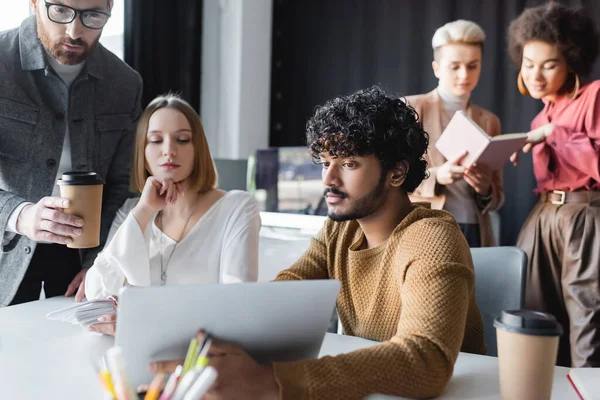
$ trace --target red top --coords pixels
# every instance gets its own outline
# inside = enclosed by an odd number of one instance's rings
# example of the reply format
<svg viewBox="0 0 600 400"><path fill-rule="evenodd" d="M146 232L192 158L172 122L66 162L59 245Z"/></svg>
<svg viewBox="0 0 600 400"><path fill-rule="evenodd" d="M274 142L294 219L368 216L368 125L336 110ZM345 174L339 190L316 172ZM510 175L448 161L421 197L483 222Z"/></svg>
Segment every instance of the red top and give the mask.
<svg viewBox="0 0 600 400"><path fill-rule="evenodd" d="M534 172L538 186L534 192L538 193L556 190L570 191L585 190L600 190L600 101L599 97L600 87L600 80L584 85L580 90L577 98L572 100L565 96L558 96L554 102L544 101L546 107L534 118L530 127L534 129L548 123L553 123L555 127L552 134L548 136L545 142L535 146L532 153Z"/></svg>

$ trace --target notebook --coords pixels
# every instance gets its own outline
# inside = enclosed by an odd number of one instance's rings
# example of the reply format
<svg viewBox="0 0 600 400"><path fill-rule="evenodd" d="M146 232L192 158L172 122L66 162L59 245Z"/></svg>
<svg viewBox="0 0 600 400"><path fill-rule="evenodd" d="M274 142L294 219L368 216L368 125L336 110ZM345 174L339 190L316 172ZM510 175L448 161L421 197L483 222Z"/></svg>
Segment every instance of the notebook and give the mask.
<svg viewBox="0 0 600 400"><path fill-rule="evenodd" d="M85 331L91 325L99 323L98 318L103 315L110 314L116 311L116 299L108 298L110 299L100 299L77 303L73 305L47 314L46 318L50 320L57 320L77 325L78 323Z"/></svg>
<svg viewBox="0 0 600 400"><path fill-rule="evenodd" d="M438 140L435 145L438 151L448 160L453 160L460 156L461 152L468 151L467 155L462 160L461 165L467 167L476 162L485 164L493 170L498 170L502 168L505 162L509 160L511 154L521 149L525 143L527 134L523 133L504 134L493 137L490 136L482 129L464 112L459 109L455 114Z"/></svg>
<svg viewBox="0 0 600 400"><path fill-rule="evenodd" d="M600 400L600 368L572 368L567 375L567 377L572 386L582 400Z"/></svg>

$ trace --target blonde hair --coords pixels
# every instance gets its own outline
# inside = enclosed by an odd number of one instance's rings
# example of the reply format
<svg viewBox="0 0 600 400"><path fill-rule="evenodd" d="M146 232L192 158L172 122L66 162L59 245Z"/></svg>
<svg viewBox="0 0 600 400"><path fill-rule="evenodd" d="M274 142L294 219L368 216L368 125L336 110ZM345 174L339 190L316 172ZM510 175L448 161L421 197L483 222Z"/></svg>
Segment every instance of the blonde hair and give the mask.
<svg viewBox="0 0 600 400"><path fill-rule="evenodd" d="M432 38L432 47L434 51L434 59L438 59L440 48L448 44L458 43L460 44L479 45L483 51L483 46L485 39L485 33L479 25L471 21L461 19L448 23L437 29Z"/></svg>
<svg viewBox="0 0 600 400"><path fill-rule="evenodd" d="M190 182L189 191L203 193L218 186L218 177L215 165L209 149L203 126L197 113L187 102L176 95L168 94L155 98L146 108L140 117L137 127L134 149L130 188L134 192L141 193L150 174L146 167L145 151L150 118L158 110L164 108L170 108L181 112L189 122L192 132L192 142L194 149L194 159L195 165L189 178Z"/></svg>

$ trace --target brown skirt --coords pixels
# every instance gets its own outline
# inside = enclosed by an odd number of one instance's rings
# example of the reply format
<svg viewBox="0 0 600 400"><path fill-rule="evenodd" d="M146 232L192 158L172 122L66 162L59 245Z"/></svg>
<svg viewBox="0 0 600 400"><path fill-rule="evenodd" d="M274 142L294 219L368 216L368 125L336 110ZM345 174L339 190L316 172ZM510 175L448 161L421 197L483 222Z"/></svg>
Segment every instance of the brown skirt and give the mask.
<svg viewBox="0 0 600 400"><path fill-rule="evenodd" d="M577 203L557 205L549 202L539 202L531 212L520 233L517 245L528 254L528 265L526 287L526 308L553 314L565 329L560 341L557 364L562 366L585 367L600 367L600 283L599 279L600 259L600 192L588 192L589 203Z"/></svg>

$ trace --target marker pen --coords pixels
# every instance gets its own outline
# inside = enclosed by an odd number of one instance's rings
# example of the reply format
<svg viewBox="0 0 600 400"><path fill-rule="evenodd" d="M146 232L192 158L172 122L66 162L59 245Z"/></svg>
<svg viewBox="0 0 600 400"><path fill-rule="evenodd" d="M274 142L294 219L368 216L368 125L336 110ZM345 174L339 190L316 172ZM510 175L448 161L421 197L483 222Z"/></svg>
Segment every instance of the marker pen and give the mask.
<svg viewBox="0 0 600 400"><path fill-rule="evenodd" d="M178 365L167 381L166 385L161 396L160 396L159 400L170 400L174 393L177 387L183 369L182 365Z"/></svg>
<svg viewBox="0 0 600 400"><path fill-rule="evenodd" d="M206 366L186 394L183 400L197 400L202 398L214 383L217 378L218 374L215 368L211 366Z"/></svg>
<svg viewBox="0 0 600 400"><path fill-rule="evenodd" d="M130 382L125 369L125 362L122 351L122 348L118 346L114 346L107 351L107 360L110 372L114 383L115 391L119 400L137 400L138 398Z"/></svg>

